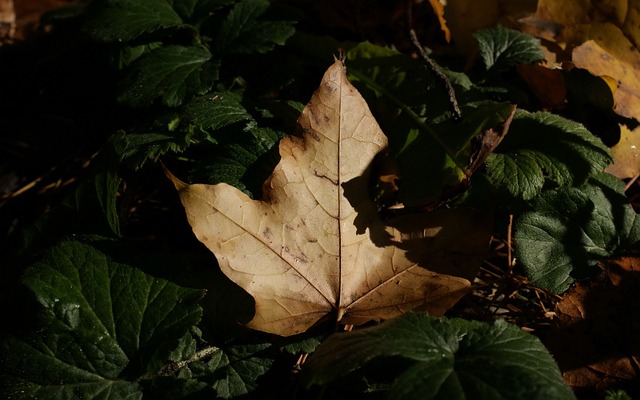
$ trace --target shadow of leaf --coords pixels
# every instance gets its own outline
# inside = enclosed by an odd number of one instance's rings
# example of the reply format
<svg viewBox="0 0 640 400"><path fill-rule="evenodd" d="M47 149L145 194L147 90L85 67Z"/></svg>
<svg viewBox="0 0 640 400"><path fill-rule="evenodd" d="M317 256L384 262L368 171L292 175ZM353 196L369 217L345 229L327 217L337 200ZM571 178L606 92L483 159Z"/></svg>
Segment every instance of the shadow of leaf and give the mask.
<svg viewBox="0 0 640 400"><path fill-rule="evenodd" d="M410 260L431 271L473 280L480 266L481 261L488 250L493 221L492 216L485 212L468 208L448 209L440 209L429 212L421 212L402 215L383 221L379 215L375 202L371 199L368 191L371 165L364 174L342 184L344 195L357 213L354 223L359 235L368 233L372 242L379 247L393 246L406 252L405 256Z"/></svg>

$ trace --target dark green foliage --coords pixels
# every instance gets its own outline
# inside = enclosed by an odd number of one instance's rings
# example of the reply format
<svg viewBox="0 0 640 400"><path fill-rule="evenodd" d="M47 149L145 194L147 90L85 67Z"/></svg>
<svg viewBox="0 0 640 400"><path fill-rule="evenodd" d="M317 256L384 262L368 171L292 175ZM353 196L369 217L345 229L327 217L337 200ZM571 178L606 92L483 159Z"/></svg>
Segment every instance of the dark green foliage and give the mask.
<svg viewBox="0 0 640 400"><path fill-rule="evenodd" d="M517 242L516 255L527 271L534 284L560 294L567 289L576 277L594 276L597 270L589 268L599 260L619 255L622 251L636 247L640 239L638 228L639 220L638 216L629 204L623 190L623 184L619 179L607 174L594 175L587 183L579 187L565 187L545 192L535 200L530 211L521 216L516 225L515 238Z"/></svg>
<svg viewBox="0 0 640 400"><path fill-rule="evenodd" d="M173 8L170 1L162 0L99 0L91 2L87 8L87 15L84 25L84 30L93 40L109 42L123 42L135 39L141 35L165 28L176 27L183 23L182 19Z"/></svg>
<svg viewBox="0 0 640 400"><path fill-rule="evenodd" d="M542 112L531 114L521 111L516 116L510 128L510 132L493 155L488 159L487 168L488 175L497 189L505 192L507 202L510 197L529 200L537 196L545 186L578 186L586 181L589 177L602 171L611 161L608 148L597 138L579 124L552 114Z"/></svg>
<svg viewBox="0 0 640 400"><path fill-rule="evenodd" d="M269 7L269 2L265 0L242 0L235 5L221 25L215 43L215 50L219 53L264 53L273 49L275 45L283 45L294 32L291 22L279 21L260 21L259 17L265 13Z"/></svg>
<svg viewBox="0 0 640 400"><path fill-rule="evenodd" d="M474 35L478 42L480 55L484 63L485 68L490 72L494 73L509 69L520 63L532 63L538 61L544 60L544 55L542 51L539 47L539 40L520 32L499 26L496 28L486 29L477 31Z"/></svg>
<svg viewBox="0 0 640 400"><path fill-rule="evenodd" d="M3 307L11 312L18 297L20 316L8 319L0 343L0 393L7 398L165 399L226 398L351 398L355 396L401 398L573 398L550 355L536 338L502 321L490 324L454 319L439 319L412 313L375 327L330 336L326 324L287 340L250 331L242 325L253 316L253 298L222 275L213 257L193 238L176 195L162 173L158 159L185 181L210 183L227 182L259 200L263 184L278 161L278 142L285 134L297 134L295 122L339 47L346 50L348 76L365 98L390 142L390 158L398 161L399 189L381 209L396 201L421 209L455 204L479 208L496 215L515 213L515 256L536 284L560 293L576 278L590 276L595 262L632 251L640 246L640 219L628 203L619 180L601 172L611 160L607 147L580 123L528 107L527 94L512 81L514 65L539 61L543 56L535 39L503 27L477 32L483 66L468 74L441 66L455 90L464 118L455 120L444 87L420 61L406 54L367 42L340 43L337 38L309 33L295 23L300 14L278 2L263 0L96 0L46 16L54 28L45 50L33 56L24 48L3 47L0 53L1 89L16 96L2 102L8 135L0 172L19 164L29 166L20 185L54 172L74 169L71 182L12 232L11 243L20 235L23 244L8 252ZM486 132L509 130L491 156L470 173L468 169L480 151ZM24 208L16 208L2 218L13 225ZM581 77L574 73L574 96L581 97ZM603 114L613 104L588 99ZM586 117L572 109L566 114L588 126ZM14 103L36 100L28 111L19 110ZM302 368L296 362L303 353L314 353ZM33 79L10 80L21 69ZM33 146L27 158L21 154L23 141ZM48 168L31 171L38 159ZM88 168L80 168L78 159L91 161ZM508 127L514 104L520 108ZM373 181L371 197L381 197Z"/></svg>
<svg viewBox="0 0 640 400"><path fill-rule="evenodd" d="M241 103L243 94L235 92L214 92L204 96L198 97L184 107L185 118L192 124L198 126L202 129L215 131L231 124L252 119L251 116Z"/></svg>
<svg viewBox="0 0 640 400"><path fill-rule="evenodd" d="M303 369L302 380L305 385L310 386L315 384L326 385L359 371L373 376L373 371L367 371L367 366L381 360L375 367L386 369L385 378L391 378L387 399L436 399L459 398L476 399L527 398L568 399L574 397L564 382L552 357L538 339L503 321L487 324L457 319L437 319L424 314L408 313L394 320L375 327L353 332L333 335L318 347ZM405 359L404 367L390 370L389 365L396 364L398 359ZM366 378L369 385L375 385L375 378Z"/></svg>
<svg viewBox="0 0 640 400"><path fill-rule="evenodd" d="M172 45L157 48L142 56L130 65L127 74L121 83L121 93L118 99L121 103L134 107L143 107L152 104L154 100L159 98L163 105L173 107L181 105L186 98L190 98L198 94L203 94L207 92L218 78L217 62L210 62L211 54L205 48L193 46L188 47Z"/></svg>
<svg viewBox="0 0 640 400"><path fill-rule="evenodd" d="M2 340L2 397L26 398L32 396L36 398L141 398L140 386L134 379L146 373L157 372L181 337L201 318L202 310L197 304L203 293L199 290L184 288L166 280L147 275L134 265L116 261L109 255L101 251L100 247L112 248L117 242L91 240L86 243L75 241L62 242L48 251L43 258L26 269L21 280L29 292L23 300L31 304L30 312L35 313L32 323ZM125 246L118 246L122 252L126 252Z"/></svg>

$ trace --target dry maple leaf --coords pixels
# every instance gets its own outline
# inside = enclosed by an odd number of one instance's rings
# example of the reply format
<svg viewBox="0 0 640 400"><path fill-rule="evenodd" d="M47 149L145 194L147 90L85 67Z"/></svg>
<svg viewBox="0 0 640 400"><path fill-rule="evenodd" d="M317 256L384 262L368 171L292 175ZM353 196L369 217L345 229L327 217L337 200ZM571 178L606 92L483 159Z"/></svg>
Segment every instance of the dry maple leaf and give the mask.
<svg viewBox="0 0 640 400"><path fill-rule="evenodd" d="M378 216L375 205L368 196L368 176L372 160L388 143L360 93L347 81L344 64L337 60L326 72L320 85L298 121L303 133L302 137L288 136L279 143L281 160L263 187L263 200L253 200L237 189L226 184L206 185L201 184L187 185L168 173L178 190L194 233L216 256L223 272L255 298L255 315L248 327L285 336L303 332L327 315L333 315L339 323L356 325L372 320L389 319L417 306L440 315L465 294L479 266L479 260L488 247L489 233L486 219L468 210L445 210L424 215L404 217L387 226Z"/></svg>

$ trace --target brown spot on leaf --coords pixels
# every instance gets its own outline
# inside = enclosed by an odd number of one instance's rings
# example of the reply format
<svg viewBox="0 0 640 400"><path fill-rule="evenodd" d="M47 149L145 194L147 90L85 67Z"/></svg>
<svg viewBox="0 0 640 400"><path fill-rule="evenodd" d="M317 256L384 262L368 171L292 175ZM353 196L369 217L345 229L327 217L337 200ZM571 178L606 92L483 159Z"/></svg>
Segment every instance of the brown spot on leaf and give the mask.
<svg viewBox="0 0 640 400"><path fill-rule="evenodd" d="M308 136L315 140L316 142L320 142L321 139L320 138L317 133L316 133L313 131L308 131Z"/></svg>
<svg viewBox="0 0 640 400"><path fill-rule="evenodd" d="M264 229L262 233L265 238L270 241L272 239L273 235L273 234L270 228L268 227Z"/></svg>

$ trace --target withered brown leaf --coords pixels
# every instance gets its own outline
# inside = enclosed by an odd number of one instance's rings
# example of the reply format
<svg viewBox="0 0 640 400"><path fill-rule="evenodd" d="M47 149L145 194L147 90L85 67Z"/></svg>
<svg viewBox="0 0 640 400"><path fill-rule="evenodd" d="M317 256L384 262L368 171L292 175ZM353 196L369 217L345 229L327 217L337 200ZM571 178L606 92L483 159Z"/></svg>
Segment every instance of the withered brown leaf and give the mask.
<svg viewBox="0 0 640 400"><path fill-rule="evenodd" d="M298 120L303 137L288 136L279 143L281 160L263 187L263 198L255 201L228 184L205 185L201 184L187 185L168 173L178 190L194 233L216 256L223 272L255 298L255 315L248 327L285 336L303 332L327 315L333 315L339 323L357 325L372 320L388 319L417 307L440 315L466 293L488 244L490 232L486 218L469 210L445 210L384 222L377 215L375 203L368 197L368 176L372 160L388 143L360 93L347 81L344 63L336 61L326 72L319 87Z"/></svg>

